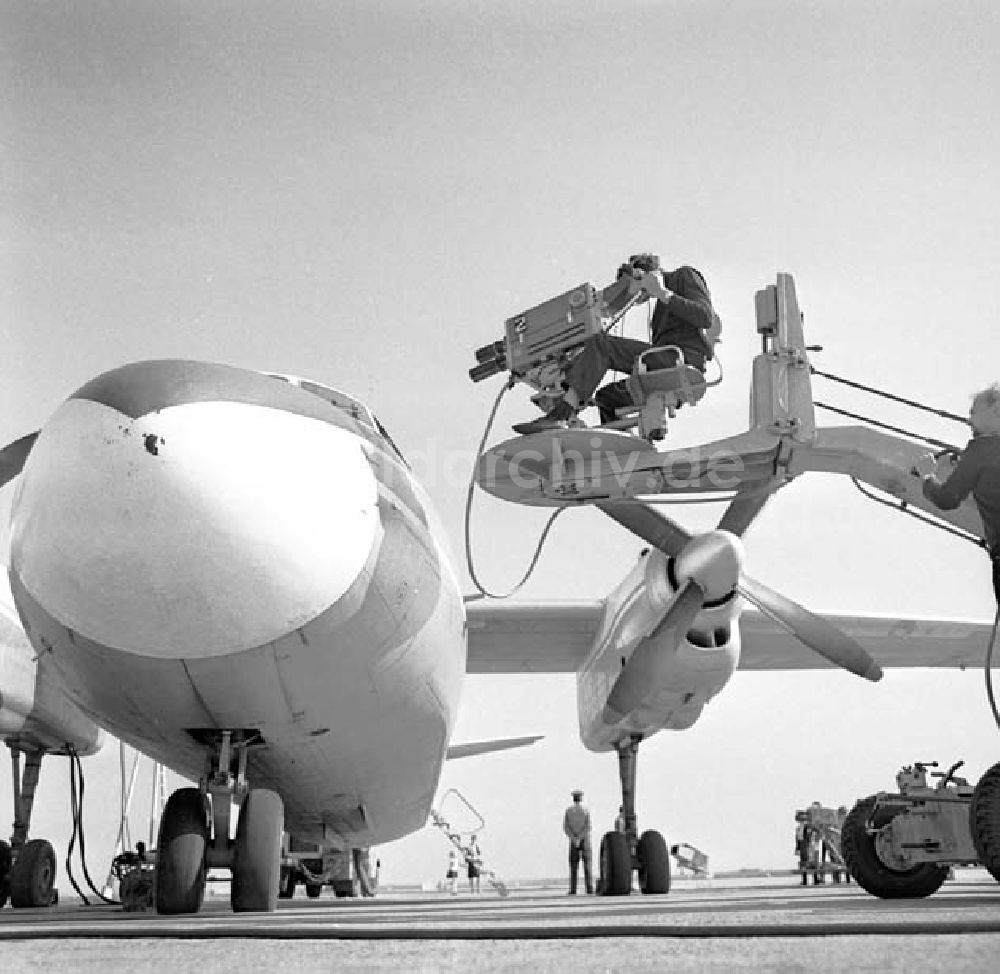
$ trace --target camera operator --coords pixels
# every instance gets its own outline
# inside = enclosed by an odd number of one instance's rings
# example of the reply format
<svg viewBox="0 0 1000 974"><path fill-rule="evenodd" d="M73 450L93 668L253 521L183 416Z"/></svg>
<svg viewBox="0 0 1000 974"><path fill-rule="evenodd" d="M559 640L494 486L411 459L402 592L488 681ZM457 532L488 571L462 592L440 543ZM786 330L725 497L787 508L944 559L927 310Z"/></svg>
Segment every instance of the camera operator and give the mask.
<svg viewBox="0 0 1000 974"><path fill-rule="evenodd" d="M722 325L713 307L707 283L699 271L687 265L668 271L661 270L659 259L655 254L636 254L618 268L617 278L630 275L638 280L648 273L656 273L661 280L664 291L657 299L650 325L651 343L602 333L588 338L567 371L564 383L566 394L547 414L533 421L513 425L514 432L528 434L559 427L568 423L586 406L608 369L630 374L638 357L650 348L670 345L680 348L686 363L704 372L706 361L713 357L713 346ZM596 399L602 424L614 422L617 408L633 405L623 379L608 384L597 392ZM645 356L644 361L650 369L669 368L679 364L677 353L671 349Z"/></svg>

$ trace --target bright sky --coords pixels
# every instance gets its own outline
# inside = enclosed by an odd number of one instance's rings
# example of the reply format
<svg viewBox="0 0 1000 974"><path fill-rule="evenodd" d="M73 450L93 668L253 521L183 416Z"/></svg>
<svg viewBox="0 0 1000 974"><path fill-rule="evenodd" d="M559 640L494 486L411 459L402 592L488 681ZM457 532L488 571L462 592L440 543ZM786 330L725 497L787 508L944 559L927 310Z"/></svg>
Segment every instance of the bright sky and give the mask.
<svg viewBox="0 0 1000 974"><path fill-rule="evenodd" d="M754 335L753 295L780 271L793 273L818 367L964 414L972 392L1000 377L996 272L1000 238L1000 15L994 2L538 2L449 2L33 3L11 0L0 13L0 188L0 339L6 354L0 393L0 441L38 428L66 396L95 374L136 359L181 356L309 376L365 398L421 475L444 518L463 578L461 507L472 457L500 380L472 385L473 349L501 336L504 317L585 280L606 285L623 256L644 248L703 269L724 322L724 383L673 425L672 443L705 441L744 430ZM715 869L792 864L793 810L815 799L834 806L888 788L903 762L965 759L973 781L996 760L997 738L979 672L891 671L877 687L840 673L738 674L690 732L659 734L639 751L639 823L709 852ZM990 619L994 608L985 557L973 547L864 500L848 482L812 475L784 489L747 534L748 573L813 609ZM559 876L566 867L560 820L572 787L584 787L597 832L610 826L620 800L615 759L585 752L577 737L574 678L469 678L455 740L544 732L534 748L447 765L439 790L458 786L488 820L481 839L487 863L506 876ZM562 517L523 599L600 597L621 578L642 546L593 511ZM545 515L480 497L473 525L478 567L487 584L502 589L520 576ZM88 847L93 875L103 877L117 822L118 748L89 761ZM378 851L387 881L419 881L443 876L448 844L430 829ZM43 770L34 834L54 841L61 860L69 834L66 762L51 760ZM850 395L818 379L816 397L962 444L963 429ZM534 414L523 387L507 397L498 430ZM676 514L688 527L711 527L719 506ZM0 778L0 824L10 807L10 781Z"/></svg>

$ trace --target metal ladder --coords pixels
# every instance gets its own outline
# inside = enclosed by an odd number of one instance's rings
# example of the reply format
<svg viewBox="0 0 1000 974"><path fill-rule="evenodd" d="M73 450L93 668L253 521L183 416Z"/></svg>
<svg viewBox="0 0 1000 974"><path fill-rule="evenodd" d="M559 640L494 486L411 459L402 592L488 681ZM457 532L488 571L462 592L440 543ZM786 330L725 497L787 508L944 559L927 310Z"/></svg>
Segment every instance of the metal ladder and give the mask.
<svg viewBox="0 0 1000 974"><path fill-rule="evenodd" d="M433 825L439 829L462 855L463 859L467 864L477 858L471 846L464 843L462 839L463 833L453 830L450 824L444 817L442 813L432 808L430 814ZM480 857L479 862L480 878L486 880L497 892L502 897L509 896L509 891L506 885L495 873L492 869L488 869ZM453 795L463 803L480 822L479 828L468 834L475 834L485 827L485 821L479 813L457 789L451 789L442 796L440 807L443 808L445 802L449 795Z"/></svg>

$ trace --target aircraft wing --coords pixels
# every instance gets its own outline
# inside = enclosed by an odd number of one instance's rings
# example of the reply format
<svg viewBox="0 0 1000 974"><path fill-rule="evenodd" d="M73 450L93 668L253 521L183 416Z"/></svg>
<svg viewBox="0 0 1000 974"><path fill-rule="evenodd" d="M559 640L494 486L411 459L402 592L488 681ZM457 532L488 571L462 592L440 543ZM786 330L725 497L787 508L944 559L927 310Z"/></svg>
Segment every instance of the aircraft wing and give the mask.
<svg viewBox="0 0 1000 974"><path fill-rule="evenodd" d="M857 640L884 667L979 667L984 663L992 631L992 623L932 619L823 613L823 617L843 632ZM805 649L797 639L765 615L749 610L742 613L740 622L742 649L739 668L749 670L811 669L833 667L827 660Z"/></svg>
<svg viewBox="0 0 1000 974"><path fill-rule="evenodd" d="M467 672L471 674L536 673L575 673L590 651L601 623L605 606L602 600L584 602L560 603L498 603L490 601L471 601L466 604L468 639Z"/></svg>
<svg viewBox="0 0 1000 974"><path fill-rule="evenodd" d="M603 601L535 603L501 603L479 600L467 602L468 638L467 672L471 674L575 673L593 646L605 609ZM984 662L992 629L992 622L824 613L822 617L862 644L883 667L980 667ZM740 619L742 649L739 668L752 671L833 668L824 658L810 652L793 636L768 617L755 610L745 610Z"/></svg>

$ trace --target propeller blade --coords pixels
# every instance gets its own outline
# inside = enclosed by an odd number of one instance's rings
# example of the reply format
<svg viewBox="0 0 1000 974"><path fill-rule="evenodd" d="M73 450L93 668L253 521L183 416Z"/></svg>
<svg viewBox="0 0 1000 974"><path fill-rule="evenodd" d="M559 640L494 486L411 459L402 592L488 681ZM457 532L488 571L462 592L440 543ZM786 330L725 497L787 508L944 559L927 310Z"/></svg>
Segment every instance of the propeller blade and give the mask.
<svg viewBox="0 0 1000 974"><path fill-rule="evenodd" d="M741 537L771 497L773 490L769 484L766 488L742 491L733 498L719 522L718 529L729 531L737 537Z"/></svg>
<svg viewBox="0 0 1000 974"><path fill-rule="evenodd" d="M659 643L651 638L671 629L677 636L670 644L676 645L690 627L703 606L704 598L701 588L694 581L689 581L679 593L650 637L642 641L627 662L612 688L604 708L603 716L606 723L613 724L642 704L650 689L656 682L656 670L660 660Z"/></svg>
<svg viewBox="0 0 1000 974"><path fill-rule="evenodd" d="M16 440L4 447L0 452L0 488L20 474L32 447L39 434L38 430Z"/></svg>
<svg viewBox="0 0 1000 974"><path fill-rule="evenodd" d="M808 647L833 663L874 683L882 678L882 669L860 644L824 619L753 579L743 575L736 589L771 619L795 636Z"/></svg>
<svg viewBox="0 0 1000 974"><path fill-rule="evenodd" d="M645 504L633 501L616 501L596 504L598 508L621 525L670 557L676 557L691 539L692 535L668 518Z"/></svg>

